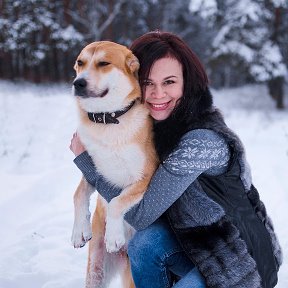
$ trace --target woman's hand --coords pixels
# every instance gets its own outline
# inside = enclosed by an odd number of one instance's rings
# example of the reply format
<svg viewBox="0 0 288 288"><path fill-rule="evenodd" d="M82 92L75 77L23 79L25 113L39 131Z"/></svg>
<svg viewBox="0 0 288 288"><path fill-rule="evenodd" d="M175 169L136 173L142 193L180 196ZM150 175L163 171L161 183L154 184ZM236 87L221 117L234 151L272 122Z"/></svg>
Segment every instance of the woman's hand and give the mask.
<svg viewBox="0 0 288 288"><path fill-rule="evenodd" d="M86 150L77 133L76 131L73 135L73 136L71 140L70 147L69 145L70 150L74 153L75 157L76 157L82 153Z"/></svg>

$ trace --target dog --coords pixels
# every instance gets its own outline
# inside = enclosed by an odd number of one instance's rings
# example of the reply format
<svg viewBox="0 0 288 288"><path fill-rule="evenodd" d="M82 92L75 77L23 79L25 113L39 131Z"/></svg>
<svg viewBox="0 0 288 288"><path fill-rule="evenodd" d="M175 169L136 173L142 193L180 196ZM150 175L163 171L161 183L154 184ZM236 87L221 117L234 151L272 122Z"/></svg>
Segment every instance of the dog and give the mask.
<svg viewBox="0 0 288 288"><path fill-rule="evenodd" d="M77 107L79 112L79 125L77 132L80 138L92 159L98 172L111 184L122 189L119 196L115 197L108 203L98 194L97 203L92 222L92 230L90 223L89 201L91 195L95 190L83 177L74 195L75 216L72 237L72 242L75 248L83 247L89 240L89 250L86 283L86 288L99 287L108 287L113 275L119 272L124 287L134 287L127 255L127 242L134 232L132 227L125 222L123 217L130 208L141 200L146 190L151 178L158 166L159 162L153 141L153 126L152 119L147 108L141 102L141 91L138 80L139 61L129 49L119 44L108 41L99 41L87 45L80 53L75 63L76 77L73 83L73 93L76 98Z"/></svg>

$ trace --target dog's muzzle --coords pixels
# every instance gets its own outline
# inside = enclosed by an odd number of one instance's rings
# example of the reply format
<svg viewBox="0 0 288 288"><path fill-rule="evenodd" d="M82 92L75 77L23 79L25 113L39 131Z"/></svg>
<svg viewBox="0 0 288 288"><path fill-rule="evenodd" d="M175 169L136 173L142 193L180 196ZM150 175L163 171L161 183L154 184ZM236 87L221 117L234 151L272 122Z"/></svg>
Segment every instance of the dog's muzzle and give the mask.
<svg viewBox="0 0 288 288"><path fill-rule="evenodd" d="M74 89L74 95L77 96L85 98L92 97L97 97L101 98L105 96L106 96L109 91L109 89L107 88L101 91L98 92L100 93L94 93L96 92L87 89L87 81L83 78L78 78L80 79L76 79L73 83Z"/></svg>

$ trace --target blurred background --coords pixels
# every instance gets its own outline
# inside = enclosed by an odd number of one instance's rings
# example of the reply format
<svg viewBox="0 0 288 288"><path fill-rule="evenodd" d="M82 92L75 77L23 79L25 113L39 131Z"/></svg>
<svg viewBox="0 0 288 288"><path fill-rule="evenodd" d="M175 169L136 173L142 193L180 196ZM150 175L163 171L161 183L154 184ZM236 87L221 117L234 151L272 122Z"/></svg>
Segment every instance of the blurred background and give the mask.
<svg viewBox="0 0 288 288"><path fill-rule="evenodd" d="M73 68L76 57L85 45L95 40L111 40L129 46L134 39L149 31L157 29L176 33L185 40L201 59L208 73L215 104L223 112L226 122L240 137L246 149L247 158L251 166L253 180L273 222L283 250L284 262L280 269L277 288L288 288L288 212L288 187L287 183L288 169L288 74L288 0L105 0L0 0L0 226L0 288L84 288L88 245L80 249L73 249L70 240L74 217L73 194L82 175L73 163L73 155L69 148L70 140L78 125L76 105L70 89L75 75ZM117 278L108 288L121 288ZM90 211L95 210L96 192L92 198Z"/></svg>
<svg viewBox="0 0 288 288"><path fill-rule="evenodd" d="M288 56L288 0L183 0L179 1L167 0L0 0L0 78L14 80L24 79L36 83L70 81L74 74L72 67L78 53L87 43L99 40L110 40L129 46L132 40L146 32L157 29L177 33L187 42L204 63L209 75L212 86L216 88L241 86L248 83L263 82L267 85L277 108L284 109L283 92L284 83L287 78Z"/></svg>

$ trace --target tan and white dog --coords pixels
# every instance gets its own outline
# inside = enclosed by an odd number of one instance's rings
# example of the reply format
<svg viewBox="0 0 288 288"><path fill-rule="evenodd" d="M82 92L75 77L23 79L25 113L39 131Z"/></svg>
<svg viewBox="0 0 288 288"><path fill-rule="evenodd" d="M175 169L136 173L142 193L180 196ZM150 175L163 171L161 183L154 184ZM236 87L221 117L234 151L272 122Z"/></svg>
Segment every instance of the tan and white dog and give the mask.
<svg viewBox="0 0 288 288"><path fill-rule="evenodd" d="M118 270L123 281L123 287L134 287L131 275L129 263L125 249L129 235L131 236L134 230L123 219L126 212L134 205L142 199L150 180L158 165L157 155L153 144L152 121L147 108L140 102L141 93L137 75L139 63L136 57L124 46L108 41L93 42L85 47L79 55L74 66L77 76L73 84L73 92L76 97L80 118L78 133L80 138L92 159L98 172L110 183L122 189L121 194L111 200L109 204L99 195L93 218L91 232L89 206L90 197L95 189L83 177L74 195L75 215L72 239L74 247L82 247L90 238L86 283L86 287L108 287L110 280Z"/></svg>

